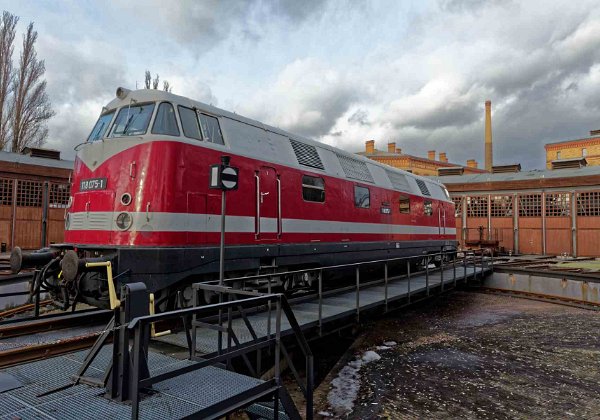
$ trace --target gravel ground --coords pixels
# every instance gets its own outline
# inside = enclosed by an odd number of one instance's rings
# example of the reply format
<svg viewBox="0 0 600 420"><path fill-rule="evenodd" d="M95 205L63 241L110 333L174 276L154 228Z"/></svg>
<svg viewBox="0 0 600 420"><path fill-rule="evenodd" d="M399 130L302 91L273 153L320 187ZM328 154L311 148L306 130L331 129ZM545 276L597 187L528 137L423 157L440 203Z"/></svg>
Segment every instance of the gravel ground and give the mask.
<svg viewBox="0 0 600 420"><path fill-rule="evenodd" d="M600 314L594 311L504 296L477 293L457 292L410 310L370 324L365 327L352 351L358 354L374 349L383 357L361 368L359 395L352 412L344 414L338 413L338 417L368 419L377 418L404 419L439 418L516 419L551 418L600 419ZM327 403L327 393L333 373L321 387L316 396L317 411L333 412ZM399 343L389 349L375 349L390 339Z"/></svg>

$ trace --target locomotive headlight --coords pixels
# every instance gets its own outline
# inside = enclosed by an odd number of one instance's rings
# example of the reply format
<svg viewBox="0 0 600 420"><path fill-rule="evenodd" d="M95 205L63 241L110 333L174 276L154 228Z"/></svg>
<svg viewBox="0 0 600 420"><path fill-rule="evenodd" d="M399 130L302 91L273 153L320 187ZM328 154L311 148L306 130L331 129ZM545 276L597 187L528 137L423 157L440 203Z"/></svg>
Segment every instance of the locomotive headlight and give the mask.
<svg viewBox="0 0 600 420"><path fill-rule="evenodd" d="M132 216L128 213L126 212L122 212L117 216L116 220L116 224L119 229L124 231L129 229L131 227L133 220Z"/></svg>

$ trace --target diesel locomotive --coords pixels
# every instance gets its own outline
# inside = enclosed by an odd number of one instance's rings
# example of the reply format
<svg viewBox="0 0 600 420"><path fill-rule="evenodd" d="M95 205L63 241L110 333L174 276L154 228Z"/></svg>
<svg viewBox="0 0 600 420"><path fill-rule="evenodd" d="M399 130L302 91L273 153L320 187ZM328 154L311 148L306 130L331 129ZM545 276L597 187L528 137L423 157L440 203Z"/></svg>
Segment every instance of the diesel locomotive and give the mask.
<svg viewBox="0 0 600 420"><path fill-rule="evenodd" d="M189 301L192 282L215 279L219 271L221 196L219 191L209 188L209 168L228 155L232 166L239 168L238 188L227 193L225 267L227 278L388 258L432 254L457 245L453 202L442 184L288 132L200 102L158 90L130 90L118 88L115 99L106 105L86 141L78 146L68 208L65 215L65 242L26 255L16 247L11 256L12 269L17 272L27 265L40 269L36 287L46 289L67 307L75 302L84 302L101 308L109 305L109 281L106 270L86 267L86 263L111 261L116 289L124 283L141 281L156 295L159 308L166 309L177 297ZM287 289L309 285L312 280L309 274L280 278L280 286Z"/></svg>

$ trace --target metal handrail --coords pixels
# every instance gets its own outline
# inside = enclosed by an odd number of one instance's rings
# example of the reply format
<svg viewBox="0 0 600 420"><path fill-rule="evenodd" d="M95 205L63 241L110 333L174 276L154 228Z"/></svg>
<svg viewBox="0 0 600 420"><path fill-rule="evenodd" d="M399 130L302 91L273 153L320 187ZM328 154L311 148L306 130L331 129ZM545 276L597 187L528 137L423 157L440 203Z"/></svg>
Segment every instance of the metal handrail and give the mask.
<svg viewBox="0 0 600 420"><path fill-rule="evenodd" d="M300 274L323 270L323 271L365 265L406 260L412 260L422 258L430 258L445 255L452 252L461 252L456 249L452 251L443 251L436 253L422 254L404 257L397 257L386 259L381 259L358 262L320 267L309 268L307 269L293 270L282 272L278 272L231 278L224 279L224 282L244 281L260 279L269 277L293 274ZM205 284L209 284L217 282L216 280L203 283ZM473 250L468 252L480 251L484 251L484 249L480 250Z"/></svg>
<svg viewBox="0 0 600 420"><path fill-rule="evenodd" d="M247 298L188 308L152 315L148 315L135 318L126 326L134 335L134 344L132 349L133 359L132 418L137 419L139 415L139 390L165 380L209 366L227 362L236 357L242 357L247 361L246 354L253 351L259 351L263 348L275 346L275 383L280 387L280 356L281 350L287 356L281 342L281 313L285 314L302 351L306 359L306 385L299 383L306 398L307 418L312 419L314 380L314 356L306 339L285 296L281 294L262 294L254 292L243 292ZM141 379L141 361L145 347L149 337L148 330L153 323L173 318L188 317L208 312L227 311L228 316L227 327L214 326L232 332L231 321L233 313L231 309L264 306L269 303L276 303L276 318L274 335L269 332L266 337L257 337L254 333L252 342L240 344L236 339L236 346L231 346L231 334L228 334L228 347L211 358L201 360L195 359L195 341L189 344L194 347L190 352L191 358L198 361L197 363L167 372ZM238 290L210 285L196 284L196 288L205 288L222 293L240 294ZM192 329L196 326L189 324Z"/></svg>

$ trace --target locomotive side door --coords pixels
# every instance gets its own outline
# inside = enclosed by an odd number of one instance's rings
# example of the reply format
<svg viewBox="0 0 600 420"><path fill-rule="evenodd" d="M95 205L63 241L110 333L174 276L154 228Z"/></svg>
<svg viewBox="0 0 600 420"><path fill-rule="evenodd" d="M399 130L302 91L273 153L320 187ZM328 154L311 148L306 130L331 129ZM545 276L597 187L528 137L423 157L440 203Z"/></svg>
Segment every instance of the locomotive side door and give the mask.
<svg viewBox="0 0 600 420"><path fill-rule="evenodd" d="M256 174L256 217L255 228L256 238L260 240L274 240L278 238L280 231L280 210L279 181L275 168L263 166Z"/></svg>

